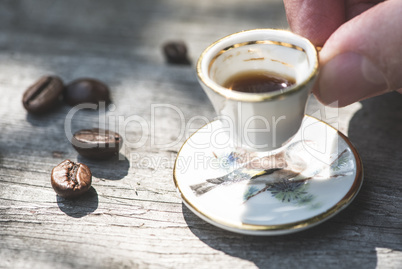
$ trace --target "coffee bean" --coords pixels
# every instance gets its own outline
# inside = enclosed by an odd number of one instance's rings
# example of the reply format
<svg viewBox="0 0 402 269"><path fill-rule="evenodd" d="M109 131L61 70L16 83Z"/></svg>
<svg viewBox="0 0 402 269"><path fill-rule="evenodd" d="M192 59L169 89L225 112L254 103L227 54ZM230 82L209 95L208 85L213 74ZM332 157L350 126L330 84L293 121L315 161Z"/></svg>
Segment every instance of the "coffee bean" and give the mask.
<svg viewBox="0 0 402 269"><path fill-rule="evenodd" d="M106 103L106 104L110 103L110 99L109 90L108 86L102 82L94 79L86 78L81 78L69 83L66 87L64 98L67 103L71 106L73 106L84 103L88 103L97 104L102 101Z"/></svg>
<svg viewBox="0 0 402 269"><path fill-rule="evenodd" d="M23 96L23 105L27 111L31 113L38 114L44 113L50 110L56 106L59 102L59 100L64 89L64 86L62 81L59 77L55 76L44 76L28 88L25 92Z"/></svg>
<svg viewBox="0 0 402 269"><path fill-rule="evenodd" d="M168 62L174 64L190 64L190 62L187 55L187 48L186 44L182 41L172 41L164 44L163 47L164 54L167 61Z"/></svg>
<svg viewBox="0 0 402 269"><path fill-rule="evenodd" d="M92 176L90 169L85 164L79 163L75 163L69 160L66 160L53 168L51 175L51 183L53 188L58 195L65 198L73 198L81 195L88 191L91 186Z"/></svg>
<svg viewBox="0 0 402 269"><path fill-rule="evenodd" d="M86 158L99 160L103 159L107 159L117 155L123 143L123 139L118 133L102 129L95 128L91 129L86 129L78 131L74 134L71 142L73 146L79 154Z"/></svg>

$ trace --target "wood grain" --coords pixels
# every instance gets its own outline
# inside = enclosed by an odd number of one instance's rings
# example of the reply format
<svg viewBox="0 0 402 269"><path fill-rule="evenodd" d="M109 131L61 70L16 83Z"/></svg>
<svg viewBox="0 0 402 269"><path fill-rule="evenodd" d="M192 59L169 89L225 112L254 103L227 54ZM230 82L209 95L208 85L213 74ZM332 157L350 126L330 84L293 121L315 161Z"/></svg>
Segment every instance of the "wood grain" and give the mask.
<svg viewBox="0 0 402 269"><path fill-rule="evenodd" d="M355 201L345 210L330 220L310 230L286 236L264 237L245 236L227 232L206 223L194 215L183 205L172 181L172 168L178 150L191 131L203 125L203 118L188 124L192 117L199 116L211 121L215 116L208 100L197 82L194 66L198 56L207 45L225 35L245 29L266 27L287 28L282 1L225 1L221 0L191 1L178 0L166 1L77 1L15 1L0 1L0 268L377 268L402 268L402 138L402 96L393 93L365 101L340 110L325 108L312 98L307 111L346 132L361 154L365 170L364 184ZM105 123L107 127L120 131L127 144L118 159L106 162L95 162L80 158L70 145L64 128L71 108L63 105L51 113L40 117L28 115L20 102L24 90L44 74L57 74L67 82L80 77L94 77L107 83L112 89L113 105L104 111L80 110L71 119L71 132ZM94 174L93 187L89 194L73 202L58 198L50 186L50 170L64 159L86 162ZM160 48L165 41L180 38L188 44L192 66L175 66L166 64ZM150 125L141 130L138 116ZM183 135L179 132L185 125L188 130ZM173 107L179 108L184 119ZM145 143L136 143L144 137Z"/></svg>

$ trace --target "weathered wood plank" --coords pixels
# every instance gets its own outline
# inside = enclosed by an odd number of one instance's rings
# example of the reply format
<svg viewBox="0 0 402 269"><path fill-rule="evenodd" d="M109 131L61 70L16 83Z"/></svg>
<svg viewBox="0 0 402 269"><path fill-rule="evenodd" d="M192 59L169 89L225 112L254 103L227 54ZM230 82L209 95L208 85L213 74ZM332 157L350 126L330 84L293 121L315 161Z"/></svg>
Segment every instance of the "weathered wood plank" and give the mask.
<svg viewBox="0 0 402 269"><path fill-rule="evenodd" d="M218 0L196 1L104 1L0 1L0 268L212 268L402 268L402 170L401 166L402 96L395 94L381 96L340 110L324 108L312 98L307 111L346 132L360 153L365 167L365 181L360 193L348 208L332 219L310 230L286 236L262 237L243 236L224 231L202 221L183 205L172 181L172 168L178 149L192 130L204 125L202 120L194 121L183 136L180 131L195 116L201 116L210 121L215 117L212 107L197 82L194 67L197 57L206 46L224 35L245 29L268 27L287 28L282 1L228 1ZM78 111L72 118L72 130L98 126L104 118L110 128L121 130L127 143L120 160L104 162L82 160L70 145L65 133L65 121L71 108L64 106L43 117L28 116L20 102L25 88L43 74L58 74L66 81L85 76L95 77L108 83L112 90L113 106L101 114L95 111ZM49 184L51 168L66 159L85 161L94 173L93 190L86 196L75 201L68 201L57 197ZM184 39L189 47L192 66L172 66L165 63L160 48L164 41L177 38ZM139 116L149 125L143 130L133 116ZM135 143L144 136L147 140L140 148ZM151 116L154 104L165 104L156 108L156 117ZM166 149L159 145L171 143Z"/></svg>

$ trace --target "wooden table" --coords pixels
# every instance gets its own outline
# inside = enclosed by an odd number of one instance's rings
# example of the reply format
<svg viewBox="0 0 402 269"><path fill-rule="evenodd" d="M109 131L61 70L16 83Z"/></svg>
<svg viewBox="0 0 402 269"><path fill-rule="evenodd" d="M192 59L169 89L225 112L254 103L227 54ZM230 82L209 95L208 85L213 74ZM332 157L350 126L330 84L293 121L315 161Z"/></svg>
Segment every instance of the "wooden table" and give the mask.
<svg viewBox="0 0 402 269"><path fill-rule="evenodd" d="M172 181L172 168L178 150L190 132L179 133L193 116L202 116L211 121L216 115L196 79L194 64L205 47L222 36L245 29L268 27L288 28L282 2L278 0L225 1L219 0L187 1L183 0L53 1L4 1L0 3L0 268L376 268L402 268L402 95L389 94L339 109L324 108L313 99L309 102L308 112L325 120L346 133L361 155L365 171L364 183L359 194L350 206L330 220L311 229L290 235L269 237L244 236L222 230L204 222L184 207ZM114 104L105 111L81 110L74 114L69 106L61 106L53 112L40 117L27 114L20 101L26 88L41 76L56 73L66 82L81 77L95 77L110 85ZM119 160L104 162L87 161L78 156L67 139L68 127L73 131L105 124L110 128L120 128L126 143ZM93 172L93 190L75 202L58 198L50 185L50 170L64 159L87 162ZM187 43L192 64L187 67L166 64L160 49L164 41L182 39ZM204 124L201 120L190 123L192 130Z"/></svg>

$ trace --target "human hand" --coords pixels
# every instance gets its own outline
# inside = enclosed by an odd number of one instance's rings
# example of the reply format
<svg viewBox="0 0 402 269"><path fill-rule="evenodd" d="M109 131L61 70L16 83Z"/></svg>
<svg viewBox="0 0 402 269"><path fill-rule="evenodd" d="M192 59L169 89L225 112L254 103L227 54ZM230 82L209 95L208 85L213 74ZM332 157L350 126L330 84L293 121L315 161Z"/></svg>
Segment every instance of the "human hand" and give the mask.
<svg viewBox="0 0 402 269"><path fill-rule="evenodd" d="M292 31L309 39L315 46L324 46L320 52L320 59L321 71L313 91L320 101L328 105L342 107L357 101L388 92L397 90L402 94L402 0L396 0L310 0L284 0L288 21Z"/></svg>

